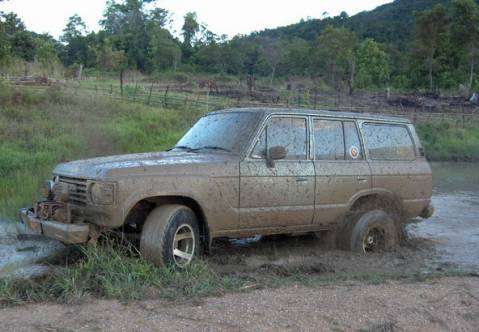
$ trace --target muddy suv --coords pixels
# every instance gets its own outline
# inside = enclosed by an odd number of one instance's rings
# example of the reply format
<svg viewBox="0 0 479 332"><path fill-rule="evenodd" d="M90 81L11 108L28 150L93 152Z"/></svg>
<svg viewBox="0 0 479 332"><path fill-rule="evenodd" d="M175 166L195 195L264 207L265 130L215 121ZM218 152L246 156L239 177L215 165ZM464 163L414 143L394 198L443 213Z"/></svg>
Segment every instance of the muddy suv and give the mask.
<svg viewBox="0 0 479 332"><path fill-rule="evenodd" d="M121 230L125 235L140 238L140 251L144 258L158 264L174 264L181 267L188 265L202 248L208 249L214 237L237 238L261 234L302 233L313 232L334 240L340 248L364 252L391 248L397 244L399 227L416 216L429 217L433 210L431 205L432 175L413 125L405 119L344 112L250 108L246 109L232 109L211 113L203 117L169 151L105 157L64 163L55 167L53 180L46 182L43 200L30 209L21 209L20 217L30 230L70 244L95 241L102 232L111 229Z"/></svg>

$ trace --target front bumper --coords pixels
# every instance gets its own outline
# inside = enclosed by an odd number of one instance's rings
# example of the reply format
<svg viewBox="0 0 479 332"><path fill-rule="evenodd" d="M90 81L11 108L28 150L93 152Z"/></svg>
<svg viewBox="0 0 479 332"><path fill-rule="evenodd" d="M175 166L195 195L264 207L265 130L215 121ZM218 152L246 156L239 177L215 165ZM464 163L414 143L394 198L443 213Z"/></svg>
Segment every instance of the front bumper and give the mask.
<svg viewBox="0 0 479 332"><path fill-rule="evenodd" d="M26 225L31 232L37 234L42 234L50 238L56 239L67 244L75 244L86 243L89 239L91 228L89 224L83 223L74 224L62 223L54 221L41 220L35 216L32 210L26 209L21 209L19 212L21 222Z"/></svg>

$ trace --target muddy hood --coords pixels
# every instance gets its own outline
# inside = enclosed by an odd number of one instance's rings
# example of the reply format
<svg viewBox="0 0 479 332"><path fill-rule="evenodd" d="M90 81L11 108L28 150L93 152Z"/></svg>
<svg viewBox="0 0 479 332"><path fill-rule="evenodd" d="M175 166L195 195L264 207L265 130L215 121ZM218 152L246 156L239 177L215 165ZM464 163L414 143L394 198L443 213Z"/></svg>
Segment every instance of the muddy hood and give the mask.
<svg viewBox="0 0 479 332"><path fill-rule="evenodd" d="M207 169L208 165L220 163L228 164L235 163L239 161L238 157L226 154L210 154L179 152L158 152L154 153L147 153L120 155L80 160L58 164L53 173L56 175L61 175L65 176L89 179L108 179L117 176L141 173L149 173L160 174L164 172L168 174L175 173L180 174L184 174L189 171L198 171L202 169Z"/></svg>

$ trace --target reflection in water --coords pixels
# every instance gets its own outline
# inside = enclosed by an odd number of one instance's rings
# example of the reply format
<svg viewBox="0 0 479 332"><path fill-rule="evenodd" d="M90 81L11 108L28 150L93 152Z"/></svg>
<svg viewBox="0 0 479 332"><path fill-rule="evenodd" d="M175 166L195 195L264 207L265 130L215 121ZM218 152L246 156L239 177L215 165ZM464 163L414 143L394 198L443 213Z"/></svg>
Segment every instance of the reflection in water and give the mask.
<svg viewBox="0 0 479 332"><path fill-rule="evenodd" d="M471 163L431 163L434 179L433 203L435 208L435 213L433 217L416 225L411 226L412 231L419 236L431 239L435 241L440 261L454 263L465 269L479 270L479 165Z"/></svg>

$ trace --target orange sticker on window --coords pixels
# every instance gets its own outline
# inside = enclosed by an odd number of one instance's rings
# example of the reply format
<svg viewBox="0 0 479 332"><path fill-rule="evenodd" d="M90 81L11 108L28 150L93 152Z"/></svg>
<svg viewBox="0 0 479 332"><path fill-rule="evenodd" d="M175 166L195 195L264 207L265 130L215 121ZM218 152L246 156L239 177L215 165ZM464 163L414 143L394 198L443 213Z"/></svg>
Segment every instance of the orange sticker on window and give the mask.
<svg viewBox="0 0 479 332"><path fill-rule="evenodd" d="M349 150L349 153L352 159L357 159L359 156L359 149L355 146L351 146Z"/></svg>

